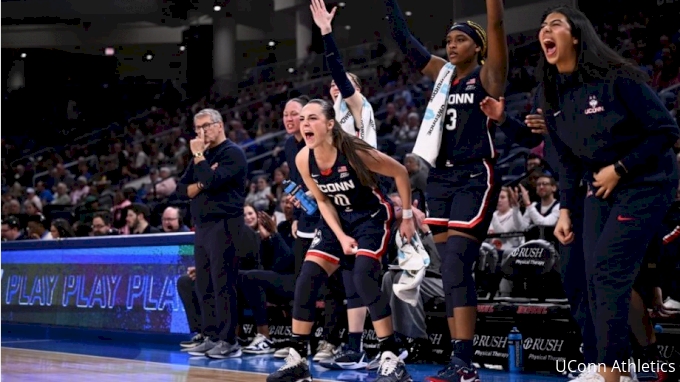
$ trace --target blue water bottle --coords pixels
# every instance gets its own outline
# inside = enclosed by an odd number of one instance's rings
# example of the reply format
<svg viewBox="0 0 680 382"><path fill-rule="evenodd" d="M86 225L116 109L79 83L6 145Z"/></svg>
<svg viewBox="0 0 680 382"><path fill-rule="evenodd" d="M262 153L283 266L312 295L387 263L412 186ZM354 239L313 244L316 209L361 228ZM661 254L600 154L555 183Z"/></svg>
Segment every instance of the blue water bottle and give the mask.
<svg viewBox="0 0 680 382"><path fill-rule="evenodd" d="M292 195L300 201L302 209L309 215L312 215L317 212L318 206L315 200L307 195L304 191L302 187L291 180L287 180L289 181L284 182L284 191L289 194Z"/></svg>
<svg viewBox="0 0 680 382"><path fill-rule="evenodd" d="M514 326L508 336L508 356L509 364L508 364L510 372L521 372L523 368L523 345L522 334L518 329Z"/></svg>

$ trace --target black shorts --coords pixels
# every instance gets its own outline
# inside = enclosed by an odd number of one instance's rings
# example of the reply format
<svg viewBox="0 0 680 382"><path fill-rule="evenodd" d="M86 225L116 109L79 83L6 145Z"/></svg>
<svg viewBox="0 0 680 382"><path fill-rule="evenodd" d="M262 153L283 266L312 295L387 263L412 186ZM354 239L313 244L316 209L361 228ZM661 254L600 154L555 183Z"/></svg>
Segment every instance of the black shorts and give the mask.
<svg viewBox="0 0 680 382"><path fill-rule="evenodd" d="M362 212L342 213L343 232L357 241L358 247L357 255L369 256L378 260L387 252L391 237L391 230L394 219L394 212L390 203L386 202L376 211L370 212ZM332 263L346 267L353 263L353 255L345 255L341 245L334 233L322 218L316 230L314 238L306 256L315 256Z"/></svg>
<svg viewBox="0 0 680 382"><path fill-rule="evenodd" d="M501 187L500 177L488 159L474 163L469 163L449 168L431 168L427 182L427 217L424 222L432 228L434 235L452 229L472 235L480 240L485 240L497 203Z"/></svg>

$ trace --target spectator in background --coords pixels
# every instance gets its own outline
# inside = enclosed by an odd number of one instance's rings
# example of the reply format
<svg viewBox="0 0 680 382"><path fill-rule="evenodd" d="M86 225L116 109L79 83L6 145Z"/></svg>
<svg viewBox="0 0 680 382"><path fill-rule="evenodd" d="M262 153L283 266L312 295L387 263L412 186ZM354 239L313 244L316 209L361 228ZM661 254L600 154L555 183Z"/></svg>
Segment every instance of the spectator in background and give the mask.
<svg viewBox="0 0 680 382"><path fill-rule="evenodd" d="M523 231L524 223L522 215L519 209L518 193L510 188L503 188L501 191L496 211L494 212L489 233L493 234ZM498 249L502 249L505 255L523 243L520 237L515 238L499 239L498 238L492 239L492 243Z"/></svg>
<svg viewBox="0 0 680 382"><path fill-rule="evenodd" d="M429 173L428 169L420 159L419 157L411 153L405 154L404 164L409 174L412 191L416 191L417 190L424 194L426 188L428 173Z"/></svg>
<svg viewBox="0 0 680 382"><path fill-rule="evenodd" d="M163 198L167 198L176 191L177 185L176 181L168 167L161 167L159 173L160 177L160 181L156 185L156 193L158 197Z"/></svg>
<svg viewBox="0 0 680 382"><path fill-rule="evenodd" d="M246 200L246 204L251 204L259 211L269 211L270 206L274 201L274 197L272 194L271 189L269 185L265 176L259 176L254 183L256 184L254 193L251 186L251 193L247 196Z"/></svg>
<svg viewBox="0 0 680 382"><path fill-rule="evenodd" d="M36 214L28 217L27 230L27 234L29 239L42 240L52 240L53 238L50 232L46 227L46 221L45 217L41 214Z"/></svg>
<svg viewBox="0 0 680 382"><path fill-rule="evenodd" d="M56 194L52 202L53 205L72 205L71 198L68 193L68 188L66 184L62 182L59 182L56 187Z"/></svg>
<svg viewBox="0 0 680 382"><path fill-rule="evenodd" d="M182 215L179 209L175 207L167 207L164 211L162 217L162 229L164 233L190 232L190 229L184 224L182 219Z"/></svg>
<svg viewBox="0 0 680 382"><path fill-rule="evenodd" d="M2 241L10 241L23 240L27 239L27 238L22 229L20 220L14 216L10 216L2 220L1 232L2 236Z"/></svg>
<svg viewBox="0 0 680 382"><path fill-rule="evenodd" d="M532 225L540 227L554 227L559 217L560 204L555 197L557 186L555 179L548 175L543 174L538 177L536 184L536 193L540 200L539 202L532 202L530 198L529 193L524 187L520 185L520 190L523 204L526 209L523 218L525 224L524 228ZM553 238L552 229L548 229L543 235L533 231L527 234L527 239L531 240L543 237Z"/></svg>
<svg viewBox="0 0 680 382"><path fill-rule="evenodd" d="M76 236L69 222L64 219L59 218L51 221L50 232L51 236L55 239L66 238L72 238Z"/></svg>
<svg viewBox="0 0 680 382"><path fill-rule="evenodd" d="M12 198L7 202L3 204L2 209L3 215L7 216L8 215L17 215L21 213L21 205L17 199Z"/></svg>
<svg viewBox="0 0 680 382"><path fill-rule="evenodd" d="M150 234L161 233L158 229L150 225L148 222L150 215L150 209L144 204L133 203L127 211L126 223L131 235L132 234Z"/></svg>
<svg viewBox="0 0 680 382"><path fill-rule="evenodd" d="M46 188L45 182L39 180L36 184L35 190L43 205L51 204L54 198L52 191Z"/></svg>
<svg viewBox="0 0 680 382"><path fill-rule="evenodd" d="M76 205L85 197L89 194L90 190L89 186L87 184L87 178L81 175L76 181L71 192L71 204Z"/></svg>
<svg viewBox="0 0 680 382"><path fill-rule="evenodd" d="M133 173L140 176L145 174L149 170L150 164L150 159L144 151L141 143L134 143L131 151L132 153L131 158L132 160L131 165L131 169Z"/></svg>
<svg viewBox="0 0 680 382"><path fill-rule="evenodd" d="M26 199L27 201L31 201L34 206L39 210L42 211L42 205L43 205L41 200L37 195L35 189L30 187L26 189Z"/></svg>
<svg viewBox="0 0 680 382"><path fill-rule="evenodd" d="M97 212L93 216L91 228L91 236L108 236L117 235L120 233L114 228L112 228L112 221L110 213L106 212Z"/></svg>
<svg viewBox="0 0 680 382"><path fill-rule="evenodd" d="M41 211L35 203L34 200L28 199L29 200L25 200L23 205L24 207L24 213L30 216L39 215L41 214Z"/></svg>

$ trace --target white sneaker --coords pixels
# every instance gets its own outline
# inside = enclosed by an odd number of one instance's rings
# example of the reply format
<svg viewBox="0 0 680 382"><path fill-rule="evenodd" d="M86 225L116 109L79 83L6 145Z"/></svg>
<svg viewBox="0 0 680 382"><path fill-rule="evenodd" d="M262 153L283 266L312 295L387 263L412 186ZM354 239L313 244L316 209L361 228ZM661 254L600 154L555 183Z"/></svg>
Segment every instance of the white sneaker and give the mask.
<svg viewBox="0 0 680 382"><path fill-rule="evenodd" d="M274 355L275 358L284 358L288 357L290 349L292 349L290 347L286 347L275 351L273 355ZM307 357L311 354L311 348L308 344L307 350L308 348Z"/></svg>
<svg viewBox="0 0 680 382"><path fill-rule="evenodd" d="M331 358L336 352L336 347L332 344L324 340L319 342L316 351L316 353L313 358L313 362L319 362Z"/></svg>
<svg viewBox="0 0 680 382"><path fill-rule="evenodd" d="M251 343L247 347L243 348L243 352L249 354L267 354L275 352L272 341L264 336L263 334L258 333Z"/></svg>
<svg viewBox="0 0 680 382"><path fill-rule="evenodd" d="M275 358L286 358L289 354L290 347L287 347L276 350L273 354Z"/></svg>
<svg viewBox="0 0 680 382"><path fill-rule="evenodd" d="M671 310L675 310L680 311L680 302L677 301L670 298L667 298L663 304L665 308Z"/></svg>

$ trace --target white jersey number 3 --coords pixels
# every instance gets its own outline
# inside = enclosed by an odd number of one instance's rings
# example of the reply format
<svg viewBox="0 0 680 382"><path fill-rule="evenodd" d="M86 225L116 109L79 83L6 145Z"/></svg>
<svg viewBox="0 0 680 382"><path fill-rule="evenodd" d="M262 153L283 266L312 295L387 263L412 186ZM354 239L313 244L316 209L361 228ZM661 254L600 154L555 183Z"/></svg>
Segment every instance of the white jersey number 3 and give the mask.
<svg viewBox="0 0 680 382"><path fill-rule="evenodd" d="M452 131L456 129L457 125L457 112L455 108L451 107L450 107L448 108L447 109L447 113L450 117L450 123L445 126L446 130Z"/></svg>

